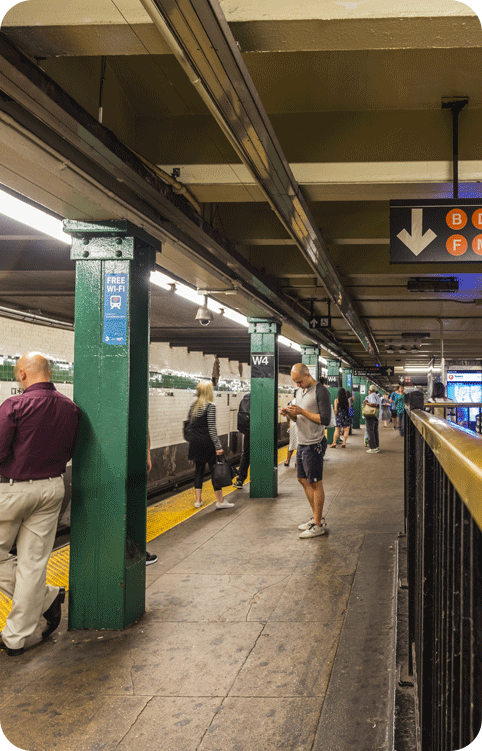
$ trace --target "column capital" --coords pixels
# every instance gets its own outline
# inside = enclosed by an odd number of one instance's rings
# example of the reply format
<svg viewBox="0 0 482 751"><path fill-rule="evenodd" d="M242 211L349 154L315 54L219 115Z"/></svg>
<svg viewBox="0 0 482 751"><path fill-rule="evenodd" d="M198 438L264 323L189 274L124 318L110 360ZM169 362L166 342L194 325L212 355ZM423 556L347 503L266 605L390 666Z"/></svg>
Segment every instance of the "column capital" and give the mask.
<svg viewBox="0 0 482 751"><path fill-rule="evenodd" d="M280 323L276 319L272 318L248 318L248 325L249 323L248 333L253 334L278 334L281 328Z"/></svg>
<svg viewBox="0 0 482 751"><path fill-rule="evenodd" d="M63 225L64 232L72 237L71 260L109 260L116 259L133 260L135 252L145 252L146 249L157 252L162 252L162 242L126 220L95 222L85 222L64 220ZM153 253L149 263L153 267L155 260Z"/></svg>

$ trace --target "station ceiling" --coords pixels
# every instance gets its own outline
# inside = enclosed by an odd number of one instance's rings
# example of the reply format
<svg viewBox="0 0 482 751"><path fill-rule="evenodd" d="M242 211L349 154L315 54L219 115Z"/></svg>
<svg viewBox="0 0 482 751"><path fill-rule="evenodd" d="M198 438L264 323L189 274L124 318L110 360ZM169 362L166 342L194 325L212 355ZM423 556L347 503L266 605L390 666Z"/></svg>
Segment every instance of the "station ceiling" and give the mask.
<svg viewBox="0 0 482 751"><path fill-rule="evenodd" d="M442 338L445 359L474 362L481 359L482 263L465 261L390 263L390 200L452 198L453 123L451 110L442 107L443 98L468 97L459 117L459 197L482 199L480 140L482 129L482 31L479 19L468 6L454 0L397 0L389 5L375 0L361 2L253 0L115 0L30 0L15 6L3 19L0 52L0 183L61 217L84 221L127 218L164 243L156 263L167 274L203 291L237 287L235 296L212 295L245 315L280 320L283 335L301 344L319 343L322 355L360 366L425 367L440 360ZM0 308L32 311L69 324L73 323L74 271L66 247L6 219L0 228ZM177 298L174 315L171 293L153 288L152 338L248 362L248 332L219 316L205 329L193 321L193 307ZM457 277L457 293L407 290L409 280ZM330 313L330 329L310 330L311 318ZM282 347L282 368L287 370L298 355Z"/></svg>

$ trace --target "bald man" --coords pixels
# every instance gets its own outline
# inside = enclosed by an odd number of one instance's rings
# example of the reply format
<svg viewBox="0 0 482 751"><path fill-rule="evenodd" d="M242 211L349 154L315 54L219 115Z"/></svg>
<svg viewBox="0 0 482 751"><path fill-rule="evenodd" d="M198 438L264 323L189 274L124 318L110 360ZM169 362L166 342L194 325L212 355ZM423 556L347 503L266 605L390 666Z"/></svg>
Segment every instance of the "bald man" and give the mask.
<svg viewBox="0 0 482 751"><path fill-rule="evenodd" d="M331 401L328 389L313 378L307 366L302 363L296 363L291 370L291 377L297 388L295 393L296 403L281 410L290 420L294 420L297 426L298 442L296 458L297 478L303 488L312 510L312 516L309 521L300 525L300 538L304 539L324 535L326 531L326 523L323 516L324 490L322 479L323 475L323 459L327 445L324 428L329 424L331 416Z"/></svg>
<svg viewBox="0 0 482 751"><path fill-rule="evenodd" d="M12 600L12 608L3 630L0 645L3 655L16 656L23 654L25 641L34 631L42 614L47 624L42 634L45 639L58 627L61 617L61 606L65 597L65 588L46 585L47 563L54 544L58 518L64 494L63 472L73 453L77 438L80 411L73 401L58 392L50 381L51 372L48 360L41 353L31 352L20 357L15 367L15 376L23 392L5 400L0 407L0 590ZM9 554L15 543L17 556Z"/></svg>

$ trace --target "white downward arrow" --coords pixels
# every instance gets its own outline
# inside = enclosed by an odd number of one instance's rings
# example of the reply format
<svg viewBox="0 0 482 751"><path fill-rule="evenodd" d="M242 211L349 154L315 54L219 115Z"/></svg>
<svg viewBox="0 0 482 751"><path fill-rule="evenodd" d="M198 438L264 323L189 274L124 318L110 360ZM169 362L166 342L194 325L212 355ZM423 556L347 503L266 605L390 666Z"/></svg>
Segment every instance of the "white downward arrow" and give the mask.
<svg viewBox="0 0 482 751"><path fill-rule="evenodd" d="M397 236L411 251L414 255L418 256L437 236L430 228L422 235L423 223L423 209L411 209L412 227L412 234L410 235L404 228Z"/></svg>

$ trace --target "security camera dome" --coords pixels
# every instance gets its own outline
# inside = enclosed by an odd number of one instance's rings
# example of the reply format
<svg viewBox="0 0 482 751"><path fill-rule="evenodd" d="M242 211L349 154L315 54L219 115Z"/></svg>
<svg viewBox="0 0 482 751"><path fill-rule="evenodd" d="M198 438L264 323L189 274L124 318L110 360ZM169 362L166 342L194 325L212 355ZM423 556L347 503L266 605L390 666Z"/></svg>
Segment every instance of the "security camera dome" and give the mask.
<svg viewBox="0 0 482 751"><path fill-rule="evenodd" d="M204 304L199 308L196 314L195 318L201 325L206 326L210 324L214 319L212 312L208 309L207 304L207 297L205 296L204 300Z"/></svg>

